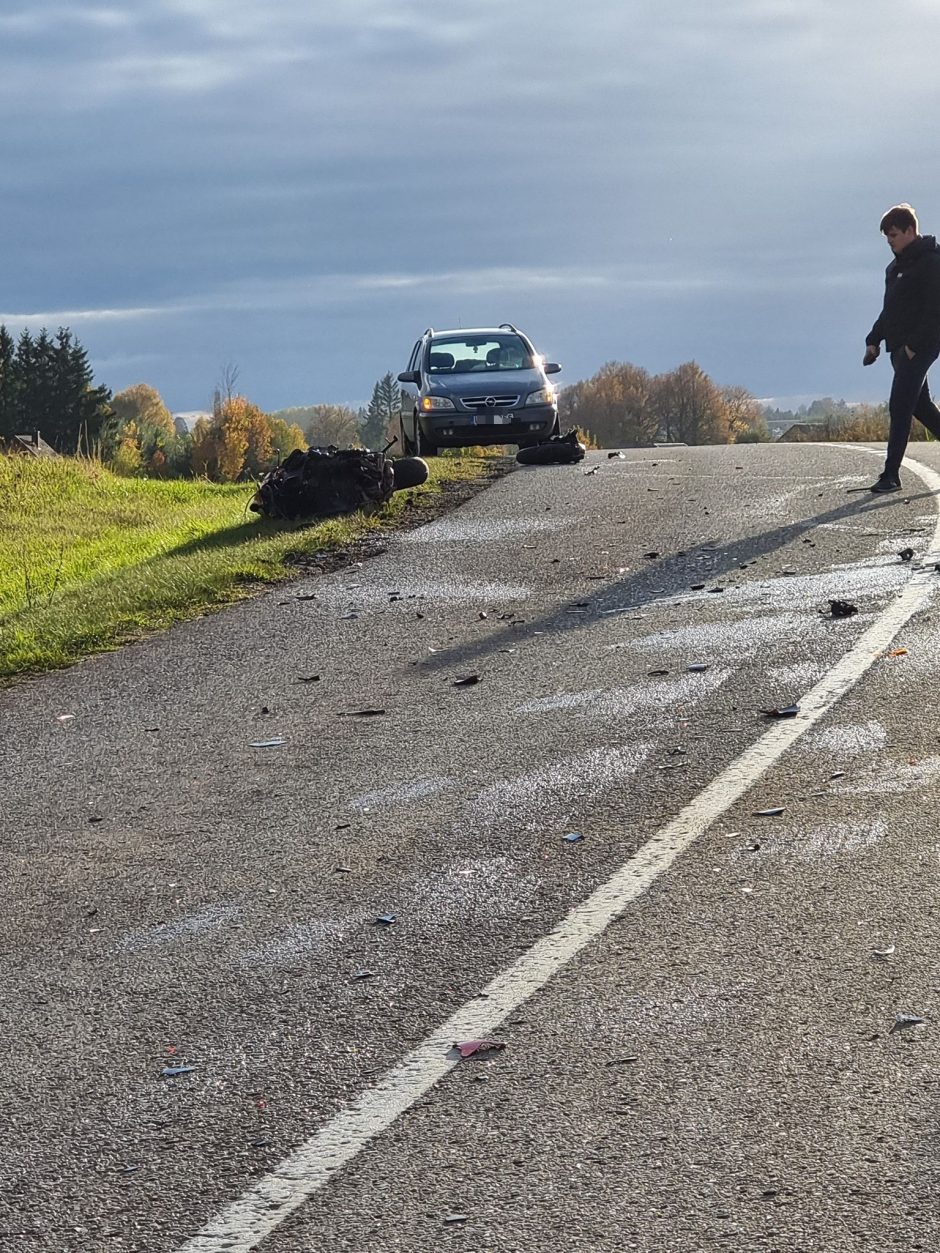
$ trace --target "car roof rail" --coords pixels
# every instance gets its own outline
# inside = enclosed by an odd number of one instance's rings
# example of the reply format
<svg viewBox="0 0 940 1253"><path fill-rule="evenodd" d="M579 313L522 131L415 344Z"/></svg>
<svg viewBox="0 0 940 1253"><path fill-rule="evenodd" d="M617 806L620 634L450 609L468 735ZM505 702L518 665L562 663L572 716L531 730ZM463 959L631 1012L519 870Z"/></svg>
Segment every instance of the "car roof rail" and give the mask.
<svg viewBox="0 0 940 1253"><path fill-rule="evenodd" d="M507 329L513 332L518 334L520 333L516 327L512 324L507 322L500 324L498 329Z"/></svg>
<svg viewBox="0 0 940 1253"><path fill-rule="evenodd" d="M423 333L422 338L426 336L434 333L434 327L428 327Z"/></svg>

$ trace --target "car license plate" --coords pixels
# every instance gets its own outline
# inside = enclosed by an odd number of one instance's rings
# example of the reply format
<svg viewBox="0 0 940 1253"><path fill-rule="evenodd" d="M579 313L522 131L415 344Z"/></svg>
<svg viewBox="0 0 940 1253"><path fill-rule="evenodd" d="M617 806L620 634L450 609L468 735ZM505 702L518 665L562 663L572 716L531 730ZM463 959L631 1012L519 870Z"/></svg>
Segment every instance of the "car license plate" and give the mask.
<svg viewBox="0 0 940 1253"><path fill-rule="evenodd" d="M503 414L478 413L474 415L474 425L508 425L511 421L511 415Z"/></svg>

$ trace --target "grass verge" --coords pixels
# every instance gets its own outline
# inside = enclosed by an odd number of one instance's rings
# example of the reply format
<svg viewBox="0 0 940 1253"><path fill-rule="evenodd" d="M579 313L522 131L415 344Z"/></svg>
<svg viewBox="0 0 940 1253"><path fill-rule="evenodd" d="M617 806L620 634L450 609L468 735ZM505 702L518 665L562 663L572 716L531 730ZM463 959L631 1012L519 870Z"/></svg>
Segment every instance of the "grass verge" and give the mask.
<svg viewBox="0 0 940 1253"><path fill-rule="evenodd" d="M411 492L398 492L380 512L354 514L313 524L275 523L245 512L252 487L183 480L161 481L119 478L94 462L75 459L42 461L0 454L0 678L56 668L249 595L255 585L285 579L316 556L361 543L370 534L400 525L414 515L432 517L455 481L471 486L490 479L496 467L482 459L432 459L429 483Z"/></svg>

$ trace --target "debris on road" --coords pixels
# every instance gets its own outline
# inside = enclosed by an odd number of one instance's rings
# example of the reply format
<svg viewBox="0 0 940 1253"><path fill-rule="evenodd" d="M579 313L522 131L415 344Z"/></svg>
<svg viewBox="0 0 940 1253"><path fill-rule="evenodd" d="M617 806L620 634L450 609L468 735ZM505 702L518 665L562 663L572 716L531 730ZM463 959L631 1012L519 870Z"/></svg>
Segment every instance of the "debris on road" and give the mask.
<svg viewBox="0 0 940 1253"><path fill-rule="evenodd" d="M389 926L393 924L397 921L397 915L389 912L378 916L375 920L376 925L380 925Z"/></svg>
<svg viewBox="0 0 940 1253"><path fill-rule="evenodd" d="M695 663L688 665L687 670L690 672L698 673L707 671L711 666L707 663Z"/></svg>
<svg viewBox="0 0 940 1253"><path fill-rule="evenodd" d="M454 1213L445 1216L443 1220L445 1224L454 1224L468 1221L469 1215L458 1213Z"/></svg>
<svg viewBox="0 0 940 1253"><path fill-rule="evenodd" d="M476 1039L454 1043L453 1047L457 1049L462 1060L480 1054L502 1050L506 1047L506 1042L490 1039Z"/></svg>
<svg viewBox="0 0 940 1253"><path fill-rule="evenodd" d="M265 748L285 745L286 741L284 738L271 738L273 739L251 741L249 746L257 748Z"/></svg>
<svg viewBox="0 0 940 1253"><path fill-rule="evenodd" d="M608 460L613 459L625 459L625 454L621 451L609 451L607 455Z"/></svg>
<svg viewBox="0 0 940 1253"><path fill-rule="evenodd" d="M482 681L482 676L478 673L473 673L460 677L453 681L453 686L458 687L467 687L476 685Z"/></svg>
<svg viewBox="0 0 940 1253"><path fill-rule="evenodd" d="M595 475L598 473L600 466L596 466L589 470L590 471L585 472L585 476L590 476Z"/></svg>
<svg viewBox="0 0 940 1253"><path fill-rule="evenodd" d="M362 980L374 977L374 975L372 971L365 969L359 969L354 971L352 977L355 980Z"/></svg>
<svg viewBox="0 0 940 1253"><path fill-rule="evenodd" d="M644 553L643 557L648 560L653 560L657 559L660 555L659 551L653 550Z"/></svg>
<svg viewBox="0 0 940 1253"><path fill-rule="evenodd" d="M829 605L829 616L835 619L846 618L855 615L858 611L858 607L851 602L839 599L830 599L828 603Z"/></svg>
<svg viewBox="0 0 940 1253"><path fill-rule="evenodd" d="M885 948L879 949L877 948L872 950L872 956L879 959L886 959L895 953L896 949L896 945L893 943Z"/></svg>
<svg viewBox="0 0 940 1253"><path fill-rule="evenodd" d="M915 554L913 548L907 547L899 551L898 555L902 563L903 562L908 562L912 560Z"/></svg>
<svg viewBox="0 0 940 1253"><path fill-rule="evenodd" d="M302 683L311 683L320 681L321 676L318 674L313 674L309 675L298 675L295 681Z"/></svg>
<svg viewBox="0 0 940 1253"><path fill-rule="evenodd" d="M884 655L890 658L904 656L908 654L908 649L905 647L897 647L890 650Z"/></svg>
<svg viewBox="0 0 940 1253"><path fill-rule="evenodd" d="M551 437L532 446L519 448L516 457L518 463L528 465L572 464L583 460L587 447L580 441L577 428L571 428L566 434ZM594 467L588 474L596 473L598 467Z"/></svg>
<svg viewBox="0 0 940 1253"><path fill-rule="evenodd" d="M668 669L662 668L656 668L647 670L647 675L651 677L667 676L670 672Z"/></svg>
<svg viewBox="0 0 940 1253"><path fill-rule="evenodd" d="M175 1077L192 1072L197 1068L193 1065L180 1065L182 1066L165 1067L161 1072L161 1077Z"/></svg>
<svg viewBox="0 0 940 1253"><path fill-rule="evenodd" d="M562 837L564 842L573 843L583 841L584 837L582 833L578 832L569 832Z"/></svg>
<svg viewBox="0 0 940 1253"><path fill-rule="evenodd" d="M900 1013L896 1015L894 1023L891 1028L889 1034L906 1030L923 1024L927 1021L923 1017L912 1014Z"/></svg>
<svg viewBox="0 0 940 1253"><path fill-rule="evenodd" d="M765 817L782 815L785 811L785 807L780 806L776 807L770 807L754 812L753 816Z"/></svg>
<svg viewBox="0 0 940 1253"><path fill-rule="evenodd" d="M387 711L383 708L368 708L359 710L342 712L337 716L360 717L374 717L384 715Z"/></svg>
<svg viewBox="0 0 940 1253"><path fill-rule="evenodd" d="M760 711L766 718L790 718L799 715L800 707L796 704L792 704L787 706L764 709Z"/></svg>

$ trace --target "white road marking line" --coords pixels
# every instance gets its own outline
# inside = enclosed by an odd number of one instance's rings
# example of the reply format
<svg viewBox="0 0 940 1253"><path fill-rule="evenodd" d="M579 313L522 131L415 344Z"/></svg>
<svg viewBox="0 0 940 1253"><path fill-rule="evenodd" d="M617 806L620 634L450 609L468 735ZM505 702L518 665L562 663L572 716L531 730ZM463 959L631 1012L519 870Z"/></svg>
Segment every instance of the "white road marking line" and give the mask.
<svg viewBox="0 0 940 1253"><path fill-rule="evenodd" d="M831 670L801 700L798 717L776 724L729 766L609 879L579 905L553 930L490 982L478 998L458 1011L369 1090L362 1094L243 1196L226 1207L176 1253L248 1253L302 1205L373 1138L385 1130L455 1066L452 1045L457 1040L487 1036L600 934L663 873L862 677L916 612L928 602L937 576L926 556L903 590ZM940 494L940 475L909 460L905 463L932 491ZM940 523L937 519L930 553L940 551Z"/></svg>

